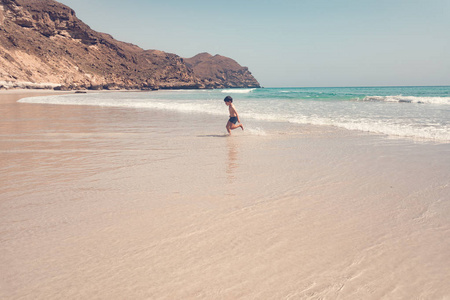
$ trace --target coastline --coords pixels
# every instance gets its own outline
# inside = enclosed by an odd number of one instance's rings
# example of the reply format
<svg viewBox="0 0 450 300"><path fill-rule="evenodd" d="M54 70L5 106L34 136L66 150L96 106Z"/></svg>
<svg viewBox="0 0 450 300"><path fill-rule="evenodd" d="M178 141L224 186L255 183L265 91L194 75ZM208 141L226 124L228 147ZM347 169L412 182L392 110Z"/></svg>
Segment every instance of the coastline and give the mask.
<svg viewBox="0 0 450 300"><path fill-rule="evenodd" d="M71 94L82 93L103 93L126 92L150 92L147 90L128 90L124 89L116 90L80 90L76 89L72 90L64 90L42 89L17 89L0 89L0 102L15 102L23 98L41 96L47 96Z"/></svg>
<svg viewBox="0 0 450 300"><path fill-rule="evenodd" d="M6 184L0 189L1 206L2 256L1 297L39 299L93 297L117 299L129 297L140 299L151 298L193 299L204 298L244 299L265 298L357 298L361 299L400 298L446 298L450 293L445 279L449 276L450 208L446 197L449 193L449 145L432 145L327 127L303 126L288 130L280 124L269 126L265 135L256 135L246 130L230 137L220 134L226 130L222 118L170 112L113 108L16 103L12 98L32 94L13 91L0 104L0 108L7 117L0 121L1 181Z"/></svg>
<svg viewBox="0 0 450 300"><path fill-rule="evenodd" d="M44 96L51 95L57 95L70 94L74 92L66 91L58 91L47 89L8 89L6 90L0 90L0 103L12 103L26 97Z"/></svg>

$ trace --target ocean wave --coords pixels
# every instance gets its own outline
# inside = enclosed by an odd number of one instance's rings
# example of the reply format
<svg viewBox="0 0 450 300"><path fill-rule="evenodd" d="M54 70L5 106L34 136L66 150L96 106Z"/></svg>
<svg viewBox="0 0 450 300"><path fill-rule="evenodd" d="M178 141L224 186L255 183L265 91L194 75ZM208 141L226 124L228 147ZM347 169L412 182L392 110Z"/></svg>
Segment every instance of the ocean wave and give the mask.
<svg viewBox="0 0 450 300"><path fill-rule="evenodd" d="M252 92L252 91L256 89L254 88L251 88L247 89L225 89L220 92L225 93L229 93L234 94L232 93L239 94L244 94Z"/></svg>
<svg viewBox="0 0 450 300"><path fill-rule="evenodd" d="M246 127L248 128L245 129L248 134L252 135L261 136L265 136L267 135L265 131L261 128L260 127L250 128Z"/></svg>
<svg viewBox="0 0 450 300"><path fill-rule="evenodd" d="M447 123L432 119L419 122L413 121L407 121L403 118L384 118L341 113L330 115L331 108L323 113L309 111L305 105L300 108L287 105L287 102L279 101L273 103L269 111L266 105L260 101L247 103L244 101L240 103L242 110L241 117L247 120L251 119L266 122L281 122L310 125L331 126L352 130L406 138L432 140L436 142L450 143L450 129ZM31 103L73 105L84 105L139 109L149 109L164 110L182 113L200 113L219 116L223 116L226 112L221 101L202 100L196 101L189 100L135 99L125 97L113 98L111 94L62 95L25 98L18 102ZM252 134L265 134L257 130ZM338 105L347 105L344 101ZM369 101L384 101L382 100L365 100ZM336 104L331 104L334 109ZM413 97L423 99L419 97Z"/></svg>
<svg viewBox="0 0 450 300"><path fill-rule="evenodd" d="M361 118L357 119L350 119L342 117L338 117L302 116L297 116L293 117L288 115L276 114L266 115L264 114L253 113L249 114L243 114L243 117L255 119L262 121L281 122L286 122L294 124L324 126L330 126L353 131L358 131L389 136L414 139L419 140L425 140L443 143L450 143L450 132L447 126L440 126L436 124L429 124L429 126L416 126L412 124L402 124L391 122Z"/></svg>
<svg viewBox="0 0 450 300"><path fill-rule="evenodd" d="M361 101L370 101L385 102L408 103L432 104L449 105L450 105L450 97L426 97L406 96L399 95L395 96L367 96Z"/></svg>
<svg viewBox="0 0 450 300"><path fill-rule="evenodd" d="M433 126L424 126L418 127L407 124L395 124L372 120L337 120L325 118L306 118L302 120L290 120L291 123L305 124L325 126L332 126L354 131L359 131L397 137L408 138L423 140L431 140L437 142L442 142L446 143L450 142L450 132L445 128L437 128Z"/></svg>
<svg viewBox="0 0 450 300"><path fill-rule="evenodd" d="M135 101L135 99L128 99L124 98L116 99L105 99L92 97L92 94L87 96L75 95L44 96L24 98L19 100L18 102L24 103L47 104L64 105L93 106L117 108L148 109L164 110L185 113L205 113L213 115L223 115L223 110L221 106L207 103L202 103L194 104L189 100L167 101L162 100L142 101Z"/></svg>

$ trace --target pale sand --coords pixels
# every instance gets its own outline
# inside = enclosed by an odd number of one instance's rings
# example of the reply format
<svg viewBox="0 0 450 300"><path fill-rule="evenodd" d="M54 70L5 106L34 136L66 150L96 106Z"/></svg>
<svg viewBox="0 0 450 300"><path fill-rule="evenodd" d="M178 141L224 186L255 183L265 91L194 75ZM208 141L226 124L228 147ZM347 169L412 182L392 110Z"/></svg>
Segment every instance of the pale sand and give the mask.
<svg viewBox="0 0 450 300"><path fill-rule="evenodd" d="M450 295L450 145L433 145L325 128L263 124L266 135L256 135L251 126L228 137L224 136L226 118L174 114L166 112L96 107L42 105L17 103L0 92L0 252L0 299L448 299Z"/></svg>

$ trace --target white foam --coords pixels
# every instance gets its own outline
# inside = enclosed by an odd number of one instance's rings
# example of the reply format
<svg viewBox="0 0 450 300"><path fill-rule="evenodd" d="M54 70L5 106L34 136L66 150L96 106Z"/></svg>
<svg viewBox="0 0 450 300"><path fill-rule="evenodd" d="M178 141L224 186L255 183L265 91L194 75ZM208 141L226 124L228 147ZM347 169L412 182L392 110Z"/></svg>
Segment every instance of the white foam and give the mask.
<svg viewBox="0 0 450 300"><path fill-rule="evenodd" d="M442 127L437 124L427 124L430 126L415 126L411 124L398 124L384 120L360 119L351 119L344 117L330 117L308 116L292 116L276 114L265 115L261 114L243 114L243 116L263 121L280 122L287 122L295 124L307 125L330 126L341 128L354 131L359 131L392 136L409 138L430 140L438 142L450 143L450 132L446 126Z"/></svg>
<svg viewBox="0 0 450 300"><path fill-rule="evenodd" d="M269 107L265 101L241 101L239 107L241 118L258 120L268 122L281 122L297 124L331 126L352 130L402 137L425 139L441 142L450 142L450 130L446 122L434 121L431 117L424 122L407 118L384 117L386 113L382 111L372 116L353 113L340 106L341 112L336 109L336 105L343 105L334 103L329 107L320 106L310 103L298 106L298 102L273 101ZM222 101L200 100L177 100L130 98L114 97L110 94L80 94L74 95L45 96L22 99L18 102L72 105L87 105L109 107L118 107L138 109L148 109L165 110L183 113L200 113L221 116L227 113ZM260 135L265 135L264 129L256 128L245 128L249 134ZM384 100L365 100L369 101L386 101ZM393 98L383 96L382 98ZM356 108L356 112L361 111ZM412 97L416 98L425 99L418 97Z"/></svg>
<svg viewBox="0 0 450 300"><path fill-rule="evenodd" d="M374 101L387 102L408 103L412 103L433 104L450 105L450 97L424 97L406 96L399 95L395 96L367 96L361 101Z"/></svg>
<svg viewBox="0 0 450 300"><path fill-rule="evenodd" d="M307 124L325 126L333 126L354 131L359 131L401 137L430 140L442 142L450 142L450 132L445 128L439 129L435 127L417 127L407 124L399 124L387 123L382 121L366 120L350 120L340 119L340 120L329 118L320 118L316 117L312 118L304 118L290 119L290 123Z"/></svg>
<svg viewBox="0 0 450 300"><path fill-rule="evenodd" d="M223 108L217 103L208 103L204 102L195 104L188 100L167 101L163 100L156 100L136 101L136 99L125 99L127 98L114 99L110 98L106 99L91 97L92 94L88 96L74 95L42 96L38 97L23 98L17 102L23 103L36 103L45 104L68 105L81 105L107 107L142 109L152 109L173 111L185 113L206 113L214 115L223 115Z"/></svg>
<svg viewBox="0 0 450 300"><path fill-rule="evenodd" d="M220 92L225 93L229 93L234 94L232 93L239 94L243 94L253 92L251 91L255 90L255 88L252 88L248 89L225 89Z"/></svg>
<svg viewBox="0 0 450 300"><path fill-rule="evenodd" d="M263 136L267 135L265 131L259 127L251 128L246 127L245 130L245 132L251 135Z"/></svg>

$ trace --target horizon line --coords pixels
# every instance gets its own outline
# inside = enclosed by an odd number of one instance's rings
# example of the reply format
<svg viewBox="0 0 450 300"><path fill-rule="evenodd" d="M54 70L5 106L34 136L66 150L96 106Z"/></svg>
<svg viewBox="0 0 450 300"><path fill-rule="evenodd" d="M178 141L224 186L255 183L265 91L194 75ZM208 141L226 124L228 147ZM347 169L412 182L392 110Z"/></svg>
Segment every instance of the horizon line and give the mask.
<svg viewBox="0 0 450 300"><path fill-rule="evenodd" d="M371 86L371 85L351 86L262 86L259 88L359 88L380 87L450 87L450 83L449 85L375 85Z"/></svg>

